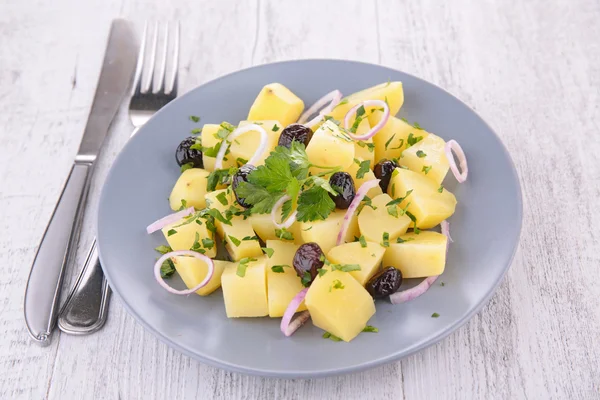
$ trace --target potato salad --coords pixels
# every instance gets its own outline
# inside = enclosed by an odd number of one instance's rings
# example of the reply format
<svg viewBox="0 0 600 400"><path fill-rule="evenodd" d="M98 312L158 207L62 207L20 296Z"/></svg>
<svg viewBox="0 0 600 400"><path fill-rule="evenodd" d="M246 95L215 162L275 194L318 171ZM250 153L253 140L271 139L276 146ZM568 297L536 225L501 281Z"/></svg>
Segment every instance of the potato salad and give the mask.
<svg viewBox="0 0 600 400"><path fill-rule="evenodd" d="M368 321L376 312L376 300L388 299L394 304L406 302L426 292L444 270L450 237L448 219L455 211L457 199L442 183L450 169L459 182L464 182L468 173L465 155L456 141L443 139L418 124L396 116L404 101L402 82L387 82L344 97L337 89L328 93L306 110L303 100L282 84L272 83L264 86L249 109L246 120L200 125L200 117L189 116L197 126L177 147L175 154L181 173L168 198L173 213L149 225L148 234L161 231L167 243L156 248L161 255L154 266L154 274L159 285L173 294L207 296L221 288L228 318L261 317L281 318L281 332L289 337L308 320L324 331L323 338L349 342L362 332L378 332ZM184 290L173 289L168 280L177 273L188 288ZM402 280L422 277L421 283L411 289L401 290Z"/></svg>

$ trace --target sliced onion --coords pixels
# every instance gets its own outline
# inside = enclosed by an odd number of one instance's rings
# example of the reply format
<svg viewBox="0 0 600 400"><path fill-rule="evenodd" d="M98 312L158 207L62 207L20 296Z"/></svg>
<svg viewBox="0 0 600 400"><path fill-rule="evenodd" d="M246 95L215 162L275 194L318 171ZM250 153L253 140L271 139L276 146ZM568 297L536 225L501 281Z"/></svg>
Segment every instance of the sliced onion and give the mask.
<svg viewBox="0 0 600 400"><path fill-rule="evenodd" d="M229 135L226 139L221 142L221 146L215 160L215 169L222 169L223 167L222 163L228 147L231 142L241 135L250 131L258 131L260 135L260 142L258 147L252 157L248 160L247 164L255 165L258 160L263 154L266 149L268 140L268 136L264 128L256 124L249 124L237 128L232 132Z"/></svg>
<svg viewBox="0 0 600 400"><path fill-rule="evenodd" d="M287 229L291 227L291 226L296 220L297 211L294 211L286 220L281 222L282 223L277 222L278 218L277 214L287 200L291 200L291 197L287 195L284 195L276 202L272 209L271 214L273 224L279 229Z"/></svg>
<svg viewBox="0 0 600 400"><path fill-rule="evenodd" d="M367 100L358 104L351 108L345 116L344 121L344 126L347 130L350 129L350 122L352 118L356 113L358 109L362 106L367 107L381 107L384 109L384 113L382 117L379 122L366 133L362 135L356 135L349 132L347 133L352 139L357 140L367 140L373 137L378 131L382 129L387 122L390 116L390 110L388 105L385 101L379 100Z"/></svg>
<svg viewBox="0 0 600 400"><path fill-rule="evenodd" d="M167 253L160 257L156 262L154 266L154 272L155 278L162 287L171 293L179 295L188 295L193 293L207 285L212 278L214 273L214 265L213 260L206 256L194 251L188 250L183 250L181 251L175 251ZM204 280L194 287L186 290L177 290L168 285L161 276L160 271L163 262L172 257L176 257L177 256L188 256L195 257L207 263L208 267L208 272Z"/></svg>
<svg viewBox="0 0 600 400"><path fill-rule="evenodd" d="M294 315L302 302L306 296L308 288L304 288L292 299L285 311L281 323L280 328L284 335L288 337L290 336L306 322L310 317L309 311L303 311L293 320Z"/></svg>
<svg viewBox="0 0 600 400"><path fill-rule="evenodd" d="M334 90L324 96L318 100L299 117L298 123L302 124L310 128L311 128L319 122L320 122L323 116L331 112L335 106L339 104L342 98L342 93L338 90ZM309 121L308 118L318 112L318 114L314 118Z"/></svg>
<svg viewBox="0 0 600 400"><path fill-rule="evenodd" d="M186 209L166 216L158 220L147 226L147 233L150 234L155 232L163 228L176 222L185 217L194 213L195 211L194 207L190 207Z"/></svg>
<svg viewBox="0 0 600 400"><path fill-rule="evenodd" d="M355 196L353 200L347 210L342 223L340 231L338 234L336 245L340 245L344 243L344 240L351 220L353 215L356 211L361 202L366 195L369 190L379 185L379 179L374 179L369 181L364 182L357 191Z"/></svg>
<svg viewBox="0 0 600 400"><path fill-rule="evenodd" d="M400 291L390 295L390 300L392 304L398 304L412 300L418 297L426 292L430 287L436 281L439 275L435 276L428 277L424 280L418 285L410 289Z"/></svg>
<svg viewBox="0 0 600 400"><path fill-rule="evenodd" d="M448 160L450 168L455 177L460 184L466 181L468 174L468 169L467 160L464 152L461 146L454 140L449 140L445 146L445 155ZM463 172L460 172L455 161L452 151L455 153L460 165L460 170Z"/></svg>
<svg viewBox="0 0 600 400"><path fill-rule="evenodd" d="M447 237L448 239L448 243L453 242L453 240L450 235L450 226L448 221L446 220L445 220L440 223L441 227L441 233Z"/></svg>

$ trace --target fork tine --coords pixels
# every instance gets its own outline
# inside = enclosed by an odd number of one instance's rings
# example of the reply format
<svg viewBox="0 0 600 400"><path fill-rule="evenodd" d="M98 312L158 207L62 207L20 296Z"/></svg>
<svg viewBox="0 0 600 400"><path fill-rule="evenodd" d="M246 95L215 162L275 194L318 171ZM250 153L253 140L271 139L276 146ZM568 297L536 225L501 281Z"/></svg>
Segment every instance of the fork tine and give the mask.
<svg viewBox="0 0 600 400"><path fill-rule="evenodd" d="M154 79L154 74L156 55L157 51L158 39L158 20L154 27L154 31L151 56L149 64L149 75L148 80L141 93L147 93L150 91L152 91Z"/></svg>
<svg viewBox="0 0 600 400"><path fill-rule="evenodd" d="M154 94L164 94L165 90L164 85L166 72L167 58L168 45L169 31L169 25L168 21L165 25L165 30L162 57L161 67L159 71L158 78L158 83L154 92Z"/></svg>
<svg viewBox="0 0 600 400"><path fill-rule="evenodd" d="M139 52L137 62L134 79L132 90L132 96L136 94L141 92L141 81L143 71L145 48L146 44L148 25L147 20L144 25L144 28Z"/></svg>
<svg viewBox="0 0 600 400"><path fill-rule="evenodd" d="M175 28L175 33L174 54L173 67L171 81L168 87L169 87L168 91L165 93L175 96L177 95L178 77L179 52L180 42L180 22L178 21Z"/></svg>

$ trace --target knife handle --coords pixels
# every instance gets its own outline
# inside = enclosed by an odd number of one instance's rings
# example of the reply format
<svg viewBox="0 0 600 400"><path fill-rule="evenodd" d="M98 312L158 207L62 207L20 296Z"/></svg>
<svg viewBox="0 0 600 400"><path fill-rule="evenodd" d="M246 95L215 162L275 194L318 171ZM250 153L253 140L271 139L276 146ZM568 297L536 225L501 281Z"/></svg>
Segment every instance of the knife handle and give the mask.
<svg viewBox="0 0 600 400"><path fill-rule="evenodd" d="M95 332L101 328L106 321L111 290L103 274L99 258L96 239L94 239L86 260L81 272L70 295L62 309L58 318L58 326L62 332L74 335L86 335Z"/></svg>
<svg viewBox="0 0 600 400"><path fill-rule="evenodd" d="M89 189L89 179L92 163L77 163L73 166L40 244L33 263L27 284L24 301L24 317L29 332L35 341L44 346L50 344L50 337L56 321L57 312L60 293L65 267L77 246L79 227L82 213Z"/></svg>

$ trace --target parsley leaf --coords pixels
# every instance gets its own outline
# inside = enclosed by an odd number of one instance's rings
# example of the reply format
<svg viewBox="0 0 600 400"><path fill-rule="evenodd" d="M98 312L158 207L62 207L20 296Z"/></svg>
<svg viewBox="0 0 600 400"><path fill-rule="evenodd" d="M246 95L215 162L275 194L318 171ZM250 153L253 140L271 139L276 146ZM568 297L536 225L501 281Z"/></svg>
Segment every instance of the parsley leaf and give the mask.
<svg viewBox="0 0 600 400"><path fill-rule="evenodd" d="M391 141L394 139L395 135L395 132L385 143L385 150L387 150L389 145L390 145Z"/></svg>
<svg viewBox="0 0 600 400"><path fill-rule="evenodd" d="M298 199L297 220L301 222L306 222L318 220L325 220L335 208L335 204L329 195L327 191L315 186L314 186L309 189L302 192Z"/></svg>
<svg viewBox="0 0 600 400"><path fill-rule="evenodd" d="M407 211L405 211L406 214L411 220L414 224L413 229L415 234L419 234L420 233L420 229L417 226L417 218L411 212Z"/></svg>
<svg viewBox="0 0 600 400"><path fill-rule="evenodd" d="M265 160L265 164L258 167L248 175L248 182L264 188L270 192L281 191L285 190L292 177L288 160L282 153L272 152L270 156Z"/></svg>
<svg viewBox="0 0 600 400"><path fill-rule="evenodd" d="M361 245L362 248L366 248L367 247L367 243L365 238L364 235L361 235L359 239L359 241Z"/></svg>
<svg viewBox="0 0 600 400"><path fill-rule="evenodd" d="M432 165L428 166L423 166L422 171L423 172L426 174L428 174L428 172L432 169Z"/></svg>
<svg viewBox="0 0 600 400"><path fill-rule="evenodd" d="M342 341L342 339L328 332L325 332L322 337L326 339L329 339L336 342Z"/></svg>
<svg viewBox="0 0 600 400"><path fill-rule="evenodd" d="M190 163L183 164L180 169L181 174L182 173L189 169L190 169L194 167L194 163L192 162L188 162Z"/></svg>
<svg viewBox="0 0 600 400"><path fill-rule="evenodd" d="M216 197L217 200L223 205L228 205L227 195L226 192L220 192Z"/></svg>
<svg viewBox="0 0 600 400"><path fill-rule="evenodd" d="M261 248L266 255L270 258L272 257L274 253L274 249L266 247L262 248Z"/></svg>
<svg viewBox="0 0 600 400"><path fill-rule="evenodd" d="M403 202L413 191L413 189L407 191L404 197L397 198L387 203L386 206L398 205L399 204Z"/></svg>
<svg viewBox="0 0 600 400"><path fill-rule="evenodd" d="M202 130L201 128L195 128L191 130L191 134L194 135L196 135L201 134Z"/></svg>
<svg viewBox="0 0 600 400"><path fill-rule="evenodd" d="M303 286L307 287L309 286L312 279L312 277L309 271L306 271L301 278L301 282L303 285Z"/></svg>
<svg viewBox="0 0 600 400"><path fill-rule="evenodd" d="M414 122L413 125L414 128L419 130L423 130L423 128L417 123L419 122Z"/></svg>
<svg viewBox="0 0 600 400"><path fill-rule="evenodd" d="M232 225L231 221L225 218L218 209L210 209L208 212L208 214L217 220L227 225Z"/></svg>
<svg viewBox="0 0 600 400"><path fill-rule="evenodd" d="M437 318L441 315L439 314L436 312L435 312L430 316L433 318Z"/></svg>
<svg viewBox="0 0 600 400"><path fill-rule="evenodd" d="M444 188L441 184L440 187L436 190L440 193L442 193L444 189Z"/></svg>
<svg viewBox="0 0 600 400"><path fill-rule="evenodd" d="M159 252L159 253L164 255L165 254L173 251L171 247L169 246L161 245L157 247L156 246L155 251Z"/></svg>
<svg viewBox="0 0 600 400"><path fill-rule="evenodd" d="M175 272L175 267L173 262L170 258L166 260L165 260L161 266L160 270L160 274L163 279L166 279L171 277Z"/></svg>
<svg viewBox="0 0 600 400"><path fill-rule="evenodd" d="M423 136L414 137L413 133L409 133L409 135L406 142L407 142L407 147L413 146L413 145L417 143L423 139Z"/></svg>
<svg viewBox="0 0 600 400"><path fill-rule="evenodd" d="M366 160L361 162L358 170L356 174L356 178L359 179L363 179L365 174L370 171L370 160Z"/></svg>
<svg viewBox="0 0 600 400"><path fill-rule="evenodd" d="M247 203L252 204L252 213L261 214L270 213L276 202L283 196L283 192L278 192L272 193L263 187L247 182L240 182L236 190L236 193L239 197L244 198Z"/></svg>
<svg viewBox="0 0 600 400"><path fill-rule="evenodd" d="M326 275L324 274L328 271L327 270L323 268L319 268L318 271L318 276L320 276L320 277L324 275Z"/></svg>
<svg viewBox="0 0 600 400"><path fill-rule="evenodd" d="M202 241L202 245L205 249L209 249L209 250L213 248L215 244L214 240L209 238L203 238Z"/></svg>
<svg viewBox="0 0 600 400"><path fill-rule="evenodd" d="M361 269L360 265L358 264L330 264L331 270L334 271L336 270L344 272L360 271Z"/></svg>
<svg viewBox="0 0 600 400"><path fill-rule="evenodd" d="M399 237L396 239L396 243L402 243L414 240L414 238L410 238L404 239Z"/></svg>
<svg viewBox="0 0 600 400"><path fill-rule="evenodd" d="M366 325L362 332L366 332L377 333L379 332L378 328L377 328L373 326L368 325Z"/></svg>
<svg viewBox="0 0 600 400"><path fill-rule="evenodd" d="M237 268L236 275L240 276L241 277L245 277L246 271L248 266L250 262L257 261L257 260L258 259L254 258L245 257L240 260Z"/></svg>
<svg viewBox="0 0 600 400"><path fill-rule="evenodd" d="M178 233L177 232L175 229L170 229L169 231L168 229L167 236L171 236Z"/></svg>
<svg viewBox="0 0 600 400"><path fill-rule="evenodd" d="M275 235L281 240L294 240L294 237L292 232L288 231L284 228L282 229L275 229Z"/></svg>
<svg viewBox="0 0 600 400"><path fill-rule="evenodd" d="M230 177L234 175L238 170L237 168L230 168L228 169L218 169L210 173L207 178L207 192L211 192L216 190L216 187L220 184L228 184Z"/></svg>
<svg viewBox="0 0 600 400"><path fill-rule="evenodd" d="M382 238L383 240L381 244L384 247L389 247L389 233L387 232L383 232Z"/></svg>
<svg viewBox="0 0 600 400"><path fill-rule="evenodd" d="M192 121L196 123L198 123L200 121L200 117L193 115L192 115L188 118Z"/></svg>
<svg viewBox="0 0 600 400"><path fill-rule="evenodd" d="M391 187L391 196L392 198L395 197L395 185L397 184L393 183ZM394 171L396 171L395 169Z"/></svg>
<svg viewBox="0 0 600 400"><path fill-rule="evenodd" d="M237 247L241 244L241 241L235 237L231 235L228 235L228 237L233 244Z"/></svg>
<svg viewBox="0 0 600 400"><path fill-rule="evenodd" d="M271 270L276 273L285 273L284 268L290 268L290 266L288 265L275 265L271 267Z"/></svg>
<svg viewBox="0 0 600 400"><path fill-rule="evenodd" d="M427 156L428 155L421 150L418 150L416 153L417 157L419 158L423 158Z"/></svg>
<svg viewBox="0 0 600 400"><path fill-rule="evenodd" d="M396 218L398 218L398 210L397 205L389 205L391 206L387 206L387 210L388 214Z"/></svg>
<svg viewBox="0 0 600 400"><path fill-rule="evenodd" d="M333 289L344 289L345 287L342 282L338 279L335 279L332 286L330 286L329 291L330 293L332 290Z"/></svg>
<svg viewBox="0 0 600 400"><path fill-rule="evenodd" d="M273 132L275 132L279 131L280 127L276 124L275 124L272 129Z"/></svg>

